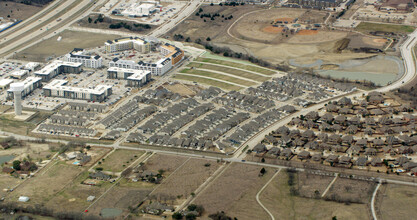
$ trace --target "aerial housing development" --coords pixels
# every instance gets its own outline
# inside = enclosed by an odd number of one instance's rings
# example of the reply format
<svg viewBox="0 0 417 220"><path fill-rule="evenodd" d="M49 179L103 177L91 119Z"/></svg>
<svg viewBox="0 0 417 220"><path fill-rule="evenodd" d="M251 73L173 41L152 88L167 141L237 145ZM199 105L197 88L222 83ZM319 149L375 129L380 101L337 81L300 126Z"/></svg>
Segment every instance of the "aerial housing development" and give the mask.
<svg viewBox="0 0 417 220"><path fill-rule="evenodd" d="M416 3L408 0L289 0L163 1L127 0L25 1L7 0L0 3L0 217L6 219L290 219L414 219L417 199L417 83L416 78L417 18Z"/></svg>

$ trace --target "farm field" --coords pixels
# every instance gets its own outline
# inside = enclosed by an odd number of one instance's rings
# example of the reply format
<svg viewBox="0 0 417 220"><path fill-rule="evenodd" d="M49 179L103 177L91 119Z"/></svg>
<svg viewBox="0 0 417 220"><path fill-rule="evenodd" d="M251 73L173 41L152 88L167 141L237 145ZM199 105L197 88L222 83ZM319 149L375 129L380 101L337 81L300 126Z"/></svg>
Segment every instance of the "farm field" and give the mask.
<svg viewBox="0 0 417 220"><path fill-rule="evenodd" d="M289 176L286 170L282 170L269 185L265 189L260 196L260 200L273 215L277 219L331 219L334 215L338 219L369 219L370 215L367 205L363 204L353 204L346 205L343 203L306 198L290 194L291 188L289 184ZM297 180L292 184L297 185Z"/></svg>
<svg viewBox="0 0 417 220"><path fill-rule="evenodd" d="M97 165L97 167L101 167L104 171L119 172L120 172L127 167L144 153L144 151L140 151L122 150L118 149L113 152L106 157L102 159L101 164Z"/></svg>
<svg viewBox="0 0 417 220"><path fill-rule="evenodd" d="M199 194L197 196L194 202L195 204L202 205L206 211L205 214L207 215L221 211L225 211L227 215L241 219L268 219L268 215L257 203L255 199L256 194L271 177L274 173L273 169L266 168L267 173L263 176L259 176L261 168L260 166L255 166L237 163L233 163L224 169L226 169L218 178L211 182L205 190Z"/></svg>
<svg viewBox="0 0 417 220"><path fill-rule="evenodd" d="M72 31L66 30L59 35L63 38L59 41L57 41L57 37L50 38L43 41L33 46L26 49L15 55L16 60L17 59L41 62L45 62L48 57L55 57L63 55L70 52L75 48L91 48L101 46L108 40L112 40L120 37L119 35L105 34L92 33L88 32Z"/></svg>
<svg viewBox="0 0 417 220"><path fill-rule="evenodd" d="M392 32L403 33L405 34L413 32L415 29L416 28L412 26L402 25L386 24L372 23L366 22L362 22L354 29L361 32L368 33L372 31L379 31Z"/></svg>
<svg viewBox="0 0 417 220"><path fill-rule="evenodd" d="M379 193L383 192L382 201L377 201L377 210L379 210L380 218L384 220L395 219L408 219L412 216L417 215L417 210L414 208L417 201L417 187L388 184L387 184L384 192L381 186Z"/></svg>
<svg viewBox="0 0 417 220"><path fill-rule="evenodd" d="M158 197L177 198L181 198L186 199L193 192L208 178L219 168L219 164L216 162L207 160L199 159L190 159L178 170L174 174L170 176L162 182L160 186L151 194Z"/></svg>
<svg viewBox="0 0 417 220"><path fill-rule="evenodd" d="M241 79L233 77L226 75L221 74L209 71L197 69L184 69L179 72L181 73L198 76L201 76L208 77L221 80L226 81L244 86L251 86L255 85L255 83Z"/></svg>
<svg viewBox="0 0 417 220"><path fill-rule="evenodd" d="M173 77L174 79L190 81L208 85L218 87L225 90L240 90L244 88L242 87L227 83L211 79L203 78L189 75L179 74L175 74Z"/></svg>

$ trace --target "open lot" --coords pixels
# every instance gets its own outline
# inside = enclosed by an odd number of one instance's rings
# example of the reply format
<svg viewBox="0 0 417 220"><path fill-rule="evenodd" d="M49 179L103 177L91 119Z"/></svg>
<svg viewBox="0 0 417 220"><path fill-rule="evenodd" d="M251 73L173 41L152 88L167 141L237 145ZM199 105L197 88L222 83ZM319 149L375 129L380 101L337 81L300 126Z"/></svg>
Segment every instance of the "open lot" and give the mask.
<svg viewBox="0 0 417 220"><path fill-rule="evenodd" d="M215 80L198 77L189 75L181 75L177 74L173 76L174 79L190 81L208 85L218 87L225 90L239 90L244 88L239 86L238 86L223 82Z"/></svg>
<svg viewBox="0 0 417 220"><path fill-rule="evenodd" d="M43 8L41 7L19 3L7 1L1 1L0 4L0 17L7 18L10 16L10 19L22 20L26 19L30 17L41 10Z"/></svg>
<svg viewBox="0 0 417 220"><path fill-rule="evenodd" d="M308 172L300 172L298 173L297 174L297 186L299 193L300 196L311 198L316 198L324 192L327 187L335 177L331 176L317 175L306 173Z"/></svg>
<svg viewBox="0 0 417 220"><path fill-rule="evenodd" d="M160 171L158 170L163 170L164 176L168 176L186 161L188 159L185 157L179 156L175 156L159 154L155 154L142 166L144 171L145 170L150 170L156 172Z"/></svg>
<svg viewBox="0 0 417 220"><path fill-rule="evenodd" d="M417 215L417 210L414 208L417 200L417 187L398 185L389 184L382 187L386 187L382 197L378 200L383 200L376 203L380 206L376 208L380 211L380 218L385 220L392 219L409 219ZM381 187L379 192L383 191Z"/></svg>
<svg viewBox="0 0 417 220"><path fill-rule="evenodd" d="M261 168L260 166L255 166L236 163L231 163L219 177L215 180L200 194L196 196L195 204L203 205L206 211L204 213L208 215L220 211L225 211L230 216L236 217L239 219L268 219L268 215L257 203L255 199L256 194L271 177L275 171L271 169L266 169L267 171L264 176L259 176Z"/></svg>
<svg viewBox="0 0 417 220"><path fill-rule="evenodd" d="M260 196L260 200L273 215L277 219L331 219L334 215L338 219L369 219L368 209L366 205L362 204L356 204L344 205L346 204L316 199L310 199L290 194L290 186L288 183L289 178L288 173L283 169L267 187ZM295 181L293 185L297 185L297 181Z"/></svg>
<svg viewBox="0 0 417 220"><path fill-rule="evenodd" d="M384 24L374 23L362 22L354 29L361 32L368 33L372 31L379 31L392 32L405 34L413 32L415 29L415 27L411 26L404 25Z"/></svg>
<svg viewBox="0 0 417 220"><path fill-rule="evenodd" d="M29 203L34 204L43 204L47 202L52 199L55 195L57 193L64 188L67 184L72 182L78 174L82 173L83 169L75 165L68 165L62 162L51 162L53 163L44 168L36 177L29 179L17 188L16 190L9 194L9 199L12 201L16 201L19 196L28 196L30 199Z"/></svg>
<svg viewBox="0 0 417 220"><path fill-rule="evenodd" d="M180 168L182 169L177 170L175 174L171 176L162 182L158 189L153 192L152 195L163 197L172 198L183 198L185 199L193 192L208 178L219 168L219 164L213 161L198 159L190 159Z"/></svg>
<svg viewBox="0 0 417 220"><path fill-rule="evenodd" d="M116 150L105 158L101 162L97 167L101 167L104 171L119 172L126 168L127 167L144 153L143 151L120 150L119 150L120 149Z"/></svg>
<svg viewBox="0 0 417 220"><path fill-rule="evenodd" d="M52 57L57 57L65 54L71 51L75 48L92 48L96 47L103 46L106 40L112 40L121 36L117 35L105 34L92 33L88 32L70 31L66 30L60 34L61 39L59 42L56 37L50 38L45 40L40 43L26 49L15 55L16 60L17 59L41 62L45 62L45 59Z"/></svg>

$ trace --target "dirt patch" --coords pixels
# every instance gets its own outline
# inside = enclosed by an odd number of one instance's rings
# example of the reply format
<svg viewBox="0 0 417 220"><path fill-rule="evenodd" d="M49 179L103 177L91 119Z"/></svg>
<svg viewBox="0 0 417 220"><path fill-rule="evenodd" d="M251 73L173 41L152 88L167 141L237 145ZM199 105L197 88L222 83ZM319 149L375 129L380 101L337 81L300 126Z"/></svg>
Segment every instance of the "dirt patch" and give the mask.
<svg viewBox="0 0 417 220"><path fill-rule="evenodd" d="M387 41L387 39L374 39L373 42L377 43L381 43L385 44Z"/></svg>
<svg viewBox="0 0 417 220"><path fill-rule="evenodd" d="M180 94L182 96L194 96L196 93L186 85L185 85L181 83L169 84L167 83L163 85L166 89L170 90L171 92Z"/></svg>
<svg viewBox="0 0 417 220"><path fill-rule="evenodd" d="M314 35L318 34L319 31L317 30L301 30L299 31L298 31L297 35Z"/></svg>
<svg viewBox="0 0 417 220"><path fill-rule="evenodd" d="M268 26L262 29L264 31L262 32L271 33L282 33L282 32L284 28L282 27L271 26L273 25L269 26Z"/></svg>

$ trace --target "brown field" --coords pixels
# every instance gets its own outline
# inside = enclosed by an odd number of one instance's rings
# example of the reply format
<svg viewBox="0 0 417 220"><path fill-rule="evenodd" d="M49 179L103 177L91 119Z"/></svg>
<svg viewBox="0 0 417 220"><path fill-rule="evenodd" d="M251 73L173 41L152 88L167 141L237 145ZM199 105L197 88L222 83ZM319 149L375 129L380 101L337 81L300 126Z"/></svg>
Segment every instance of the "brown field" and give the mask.
<svg viewBox="0 0 417 220"><path fill-rule="evenodd" d="M88 32L70 31L66 30L59 35L62 37L61 41L57 41L57 36L47 39L43 41L16 54L14 58L19 59L33 61L44 62L49 57L55 57L63 55L69 52L75 48L92 48L100 46L103 46L106 40L112 40L121 36L117 35L105 34L92 33Z"/></svg>
<svg viewBox="0 0 417 220"><path fill-rule="evenodd" d="M219 168L219 164L213 161L198 159L190 159L186 164L173 175L166 179L162 183L157 190L152 193L154 195L168 196L169 197L186 198L193 192L210 176ZM210 166L206 167L205 164L210 164Z"/></svg>
<svg viewBox="0 0 417 220"><path fill-rule="evenodd" d="M188 87L188 86L181 83L176 83L176 84L169 85L171 84L165 84L162 86L174 93L177 93L183 96L194 96L196 93Z"/></svg>
<svg viewBox="0 0 417 220"><path fill-rule="evenodd" d="M377 210L379 210L380 218L384 220L395 219L411 219L412 217L417 215L417 210L415 209L415 205L417 201L417 188L413 186L407 186L389 184L380 188L378 194L382 191L383 187L387 187L382 197L382 201L377 202Z"/></svg>
<svg viewBox="0 0 417 220"><path fill-rule="evenodd" d="M29 5L13 2L8 2L0 1L0 17L8 18L6 17L10 14L10 19L23 20L24 20L30 17L40 11L43 8L37 6Z"/></svg>
<svg viewBox="0 0 417 220"><path fill-rule="evenodd" d="M258 176L261 168L260 166L255 166L238 163L233 163L228 166L225 171L207 187L205 191L198 195L193 203L203 205L207 215L220 211L225 211L230 216L236 217L239 219L268 219L268 215L257 203L255 199L256 194L271 177L275 170L267 168L267 172L263 177Z"/></svg>
<svg viewBox="0 0 417 220"><path fill-rule="evenodd" d="M358 203L365 203L363 204L369 203L374 189L376 186L376 184L367 181L355 180L344 178L338 178L334 183L326 194L325 199L328 199L334 201L346 202L346 201Z"/></svg>
<svg viewBox="0 0 417 220"><path fill-rule="evenodd" d="M12 188L22 181L21 179L13 177L7 174L2 173L0 176L0 195L3 196L7 193L2 189L10 189Z"/></svg>
<svg viewBox="0 0 417 220"><path fill-rule="evenodd" d="M272 26L268 26L264 28L263 27L263 31L267 33L282 33L283 29L283 27L276 27Z"/></svg>
<svg viewBox="0 0 417 220"><path fill-rule="evenodd" d="M104 159L97 167L101 167L105 171L119 172L123 170L140 157L144 152L144 151L121 150L118 149L106 157Z"/></svg>
<svg viewBox="0 0 417 220"><path fill-rule="evenodd" d="M83 170L83 168L73 165L67 165L62 162L53 163L44 168L36 177L29 179L21 185L14 191L10 194L10 198L15 201L16 201L18 197L23 195L30 197L29 203L36 204L42 204L47 202L53 198L55 194L64 188L67 184L72 182L76 176L80 174Z"/></svg>
<svg viewBox="0 0 417 220"><path fill-rule="evenodd" d="M299 35L313 35L318 34L319 31L317 30L301 30L296 34Z"/></svg>
<svg viewBox="0 0 417 220"><path fill-rule="evenodd" d="M290 187L288 184L288 175L286 171L282 170L260 195L260 200L273 215L277 219L330 219L335 216L339 219L346 219L350 220L355 219L369 219L369 216L367 206L363 204L355 204L345 205L345 204L317 199L311 199L290 195Z"/></svg>
<svg viewBox="0 0 417 220"><path fill-rule="evenodd" d="M156 172L160 170L164 170L164 176L167 176L177 169L180 166L187 160L187 157L177 156L166 155L160 154L155 154L142 166L144 170L150 170Z"/></svg>

